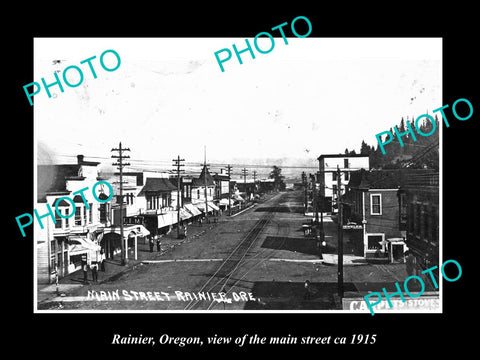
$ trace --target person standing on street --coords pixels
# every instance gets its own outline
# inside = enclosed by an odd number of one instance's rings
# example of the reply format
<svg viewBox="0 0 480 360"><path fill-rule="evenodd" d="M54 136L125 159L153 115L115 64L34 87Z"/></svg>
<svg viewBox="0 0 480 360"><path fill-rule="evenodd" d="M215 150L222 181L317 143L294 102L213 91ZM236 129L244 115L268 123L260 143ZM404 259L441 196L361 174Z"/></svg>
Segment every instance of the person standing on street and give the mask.
<svg viewBox="0 0 480 360"><path fill-rule="evenodd" d="M92 274L93 283L97 283L98 281L98 270L97 272L98 265L97 263L93 263L91 266Z"/></svg>
<svg viewBox="0 0 480 360"><path fill-rule="evenodd" d="M150 252L153 252L154 242L153 238L151 236L149 239Z"/></svg>
<svg viewBox="0 0 480 360"><path fill-rule="evenodd" d="M84 262L82 262L83 278L84 285L85 284L89 283L88 282L88 266L86 261Z"/></svg>
<svg viewBox="0 0 480 360"><path fill-rule="evenodd" d="M310 282L311 281L307 280L304 283L304 291L305 289L304 296L304 300L310 300L311 298L312 292Z"/></svg>
<svg viewBox="0 0 480 360"><path fill-rule="evenodd" d="M105 253L103 249L101 249L100 254L100 270L103 272L105 272L105 262L106 258Z"/></svg>
<svg viewBox="0 0 480 360"><path fill-rule="evenodd" d="M161 242L159 237L157 237L156 242L157 252L161 252Z"/></svg>
<svg viewBox="0 0 480 360"><path fill-rule="evenodd" d="M406 271L408 276L416 275L416 269L415 264L416 260L414 256L410 251L406 251L405 253L406 257L405 261L406 265Z"/></svg>

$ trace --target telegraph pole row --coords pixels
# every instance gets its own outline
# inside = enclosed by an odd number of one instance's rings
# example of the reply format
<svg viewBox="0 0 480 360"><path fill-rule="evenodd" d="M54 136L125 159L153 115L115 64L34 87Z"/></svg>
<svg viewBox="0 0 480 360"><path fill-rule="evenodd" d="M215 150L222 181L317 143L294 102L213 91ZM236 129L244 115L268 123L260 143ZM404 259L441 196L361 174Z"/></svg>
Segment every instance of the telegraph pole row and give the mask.
<svg viewBox="0 0 480 360"><path fill-rule="evenodd" d="M341 172L339 167L337 165L337 195L338 217L338 277L338 294L341 300L344 296L343 268L343 207L341 199Z"/></svg>
<svg viewBox="0 0 480 360"><path fill-rule="evenodd" d="M308 205L308 200L307 193L308 195L307 186L307 177L305 171L303 171L302 174L302 183L304 187L304 204L305 212L307 211Z"/></svg>
<svg viewBox="0 0 480 360"><path fill-rule="evenodd" d="M123 234L124 234L123 227L123 167L131 165L128 163L124 163L122 159L130 158L130 156L122 154L125 151L130 151L130 148L122 148L121 141L118 148L112 148L111 152L115 151L118 152L118 155L111 155L111 158L115 158L119 160L111 165L116 166L120 172L120 195L119 193L120 201L120 234L121 242L120 240L121 246L121 265L125 266L128 258L128 241L125 247L124 243L124 239Z"/></svg>
<svg viewBox="0 0 480 360"><path fill-rule="evenodd" d="M180 188L181 184L180 175L181 172L185 171L180 169L185 165L180 163L186 160L185 159L181 159L179 155L178 155L177 159L173 159L174 164L173 165L176 171L177 175L177 237L179 240L180 236L180 223L181 219L180 212L180 199L181 201L180 192L181 192Z"/></svg>
<svg viewBox="0 0 480 360"><path fill-rule="evenodd" d="M344 287L343 264L343 204L341 198L341 176L342 172L338 166L336 170L326 171L322 172L329 172L336 173L337 179L337 195L338 219L337 248L338 262L337 277L338 291L338 295L341 300L344 296ZM313 194L314 208L316 212L316 221L318 226L318 208L321 208L320 212L321 216L320 231L320 240L323 244L324 240L323 215L323 208L324 204L322 200L321 206L319 206L319 199L317 198L315 181L313 184ZM305 191L307 187L306 182L306 175L302 174L302 179L304 179ZM311 176L312 181L314 176ZM306 193L304 197L307 197Z"/></svg>
<svg viewBox="0 0 480 360"><path fill-rule="evenodd" d="M231 176L232 167L231 165L227 165L227 173L229 178L228 185L229 203L229 216L231 216L231 188L230 184Z"/></svg>
<svg viewBox="0 0 480 360"><path fill-rule="evenodd" d="M247 191L246 182L246 178L248 171L246 168L244 168L241 170L244 178L244 182L245 196L247 199ZM246 199L245 199L246 201L248 200Z"/></svg>
<svg viewBox="0 0 480 360"><path fill-rule="evenodd" d="M206 146L204 146L204 165L203 163L204 169L204 181L205 189L204 193L205 197L205 218L208 222L208 207L207 188L207 179L206 175L207 173L208 165L206 162Z"/></svg>

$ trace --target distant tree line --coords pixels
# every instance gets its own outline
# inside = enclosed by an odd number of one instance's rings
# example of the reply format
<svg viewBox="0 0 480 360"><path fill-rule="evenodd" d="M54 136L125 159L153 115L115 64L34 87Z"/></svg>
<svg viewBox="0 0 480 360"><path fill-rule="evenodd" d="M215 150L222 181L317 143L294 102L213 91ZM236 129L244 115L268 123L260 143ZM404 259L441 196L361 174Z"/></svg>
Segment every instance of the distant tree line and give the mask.
<svg viewBox="0 0 480 360"><path fill-rule="evenodd" d="M402 118L397 128L400 134L405 133L408 129L405 121L409 121L410 125L415 135L416 141L414 141L412 135L409 133L401 137L404 146L402 147L392 127L388 130L393 134L393 141L385 146L386 155L383 154L378 144L370 146L363 139L362 141L359 154L364 155L369 155L370 168L375 169L387 169L400 168L406 166L413 168L426 168L439 170L439 131L440 125L437 116L435 116L435 124L436 128L434 133L427 137L420 135L416 130L414 122L415 118L410 121ZM423 133L429 133L433 128L433 124L425 119L419 126L419 130ZM345 148L345 155L356 155L355 150L350 151Z"/></svg>
<svg viewBox="0 0 480 360"><path fill-rule="evenodd" d="M271 173L270 171L269 177L270 179L274 179L274 186L276 190L280 190L281 191L285 190L286 186L285 182L284 181L285 177L282 174L282 170L279 166L273 165Z"/></svg>

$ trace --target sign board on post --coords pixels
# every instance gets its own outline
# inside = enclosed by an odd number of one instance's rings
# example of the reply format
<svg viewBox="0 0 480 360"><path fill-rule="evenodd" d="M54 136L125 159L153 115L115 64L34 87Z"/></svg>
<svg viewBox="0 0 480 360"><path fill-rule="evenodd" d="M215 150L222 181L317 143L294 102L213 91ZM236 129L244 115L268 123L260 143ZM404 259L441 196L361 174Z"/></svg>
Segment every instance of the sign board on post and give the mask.
<svg viewBox="0 0 480 360"><path fill-rule="evenodd" d="M396 298L390 298L390 302L393 304L391 308L386 299L383 299L381 303L375 307L381 312L384 311L400 311L414 312L423 311L427 312L438 311L440 310L440 300L438 295L430 294L427 293L427 295L423 295L417 298L408 299L409 295L404 294L405 302L402 301L400 297ZM342 298L342 309L346 310L364 312L369 312L367 304L364 298Z"/></svg>
<svg viewBox="0 0 480 360"><path fill-rule="evenodd" d="M124 217L123 219L123 223L125 224L142 225L143 225L144 221L143 217L134 217L130 216L132 217Z"/></svg>
<svg viewBox="0 0 480 360"><path fill-rule="evenodd" d="M342 228L344 230L361 230L363 229L363 225L351 224L347 224L349 225L343 225Z"/></svg>

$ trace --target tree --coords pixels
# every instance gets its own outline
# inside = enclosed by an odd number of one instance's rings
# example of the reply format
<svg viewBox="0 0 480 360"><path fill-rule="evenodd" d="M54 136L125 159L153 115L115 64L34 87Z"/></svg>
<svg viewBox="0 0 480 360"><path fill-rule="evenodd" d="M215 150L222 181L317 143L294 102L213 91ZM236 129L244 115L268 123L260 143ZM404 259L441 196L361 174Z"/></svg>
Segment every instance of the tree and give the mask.
<svg viewBox="0 0 480 360"><path fill-rule="evenodd" d="M286 186L284 182L284 177L281 173L282 169L276 165L272 167L272 171L270 173L269 178L274 179L274 185L277 190L285 190Z"/></svg>
<svg viewBox="0 0 480 360"><path fill-rule="evenodd" d="M360 150L360 154L363 155L370 155L371 149L370 151L370 147L363 139L362 141Z"/></svg>

